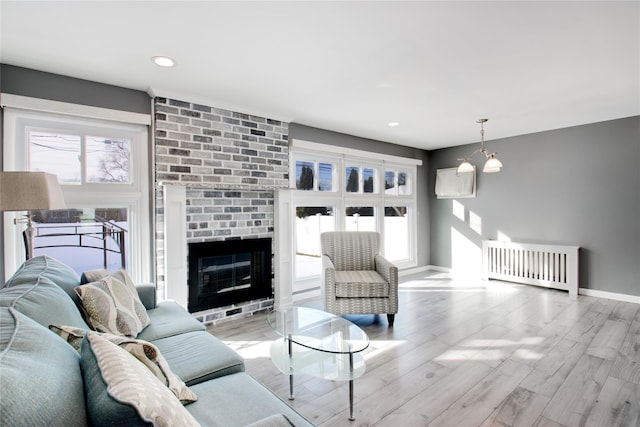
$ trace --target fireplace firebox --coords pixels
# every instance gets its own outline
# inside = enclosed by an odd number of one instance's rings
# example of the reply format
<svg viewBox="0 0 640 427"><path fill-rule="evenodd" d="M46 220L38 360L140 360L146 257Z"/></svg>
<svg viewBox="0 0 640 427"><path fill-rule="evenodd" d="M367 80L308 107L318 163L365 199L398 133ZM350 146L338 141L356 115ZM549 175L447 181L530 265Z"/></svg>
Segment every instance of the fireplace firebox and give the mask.
<svg viewBox="0 0 640 427"><path fill-rule="evenodd" d="M189 291L188 308L189 312L194 312L231 305L258 299L272 297L272 238L261 238L259 239L239 239L220 241L189 243L188 247L189 279Z"/></svg>

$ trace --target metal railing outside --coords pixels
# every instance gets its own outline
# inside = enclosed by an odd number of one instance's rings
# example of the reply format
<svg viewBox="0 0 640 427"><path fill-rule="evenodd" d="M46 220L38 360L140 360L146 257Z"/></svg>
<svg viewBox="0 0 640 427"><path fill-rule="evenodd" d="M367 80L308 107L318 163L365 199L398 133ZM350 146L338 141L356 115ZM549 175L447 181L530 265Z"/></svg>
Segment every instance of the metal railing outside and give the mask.
<svg viewBox="0 0 640 427"><path fill-rule="evenodd" d="M103 252L103 263L105 270L108 265L108 257L109 253L119 254L122 268L126 268L126 234L127 230L112 222L100 217L95 217L95 222L82 223L52 224L36 224L35 249L39 249L69 247L79 247L100 250ZM43 244L43 239L56 239L55 244ZM114 242L114 246L109 244L110 241Z"/></svg>

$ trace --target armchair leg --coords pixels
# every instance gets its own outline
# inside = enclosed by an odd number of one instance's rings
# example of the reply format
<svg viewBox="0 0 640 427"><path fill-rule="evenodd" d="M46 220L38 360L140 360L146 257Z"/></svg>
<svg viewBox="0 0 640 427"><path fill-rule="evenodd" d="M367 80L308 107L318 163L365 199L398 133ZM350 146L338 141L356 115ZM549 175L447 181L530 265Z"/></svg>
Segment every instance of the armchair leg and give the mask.
<svg viewBox="0 0 640 427"><path fill-rule="evenodd" d="M393 327L394 322L395 318L395 314L387 314L388 321L388 325L389 327Z"/></svg>

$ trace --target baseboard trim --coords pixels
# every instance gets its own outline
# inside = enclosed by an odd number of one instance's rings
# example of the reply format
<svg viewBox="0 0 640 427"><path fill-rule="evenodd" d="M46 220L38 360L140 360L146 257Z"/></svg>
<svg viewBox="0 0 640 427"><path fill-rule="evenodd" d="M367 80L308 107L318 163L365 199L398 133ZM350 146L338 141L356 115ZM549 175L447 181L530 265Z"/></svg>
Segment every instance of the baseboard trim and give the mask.
<svg viewBox="0 0 640 427"><path fill-rule="evenodd" d="M640 304L640 296L636 296L625 294L602 291L585 288L579 288L578 293L580 295L591 296L595 297L608 299L625 302L629 302L633 303Z"/></svg>
<svg viewBox="0 0 640 427"><path fill-rule="evenodd" d="M320 287L316 287L312 288L309 288L299 291L294 292L292 297L293 303L313 298L317 298L321 296L321 292Z"/></svg>
<svg viewBox="0 0 640 427"><path fill-rule="evenodd" d="M640 304L640 296L631 295L591 289L585 288L578 288L578 295L590 296L594 297L638 304ZM453 276L456 276L456 271L451 268L432 265L427 265L429 266L419 268L419 271L432 270L449 273Z"/></svg>
<svg viewBox="0 0 640 427"><path fill-rule="evenodd" d="M399 270L398 275L401 277L419 273L428 271L430 266L423 266L421 267L414 267L401 270Z"/></svg>

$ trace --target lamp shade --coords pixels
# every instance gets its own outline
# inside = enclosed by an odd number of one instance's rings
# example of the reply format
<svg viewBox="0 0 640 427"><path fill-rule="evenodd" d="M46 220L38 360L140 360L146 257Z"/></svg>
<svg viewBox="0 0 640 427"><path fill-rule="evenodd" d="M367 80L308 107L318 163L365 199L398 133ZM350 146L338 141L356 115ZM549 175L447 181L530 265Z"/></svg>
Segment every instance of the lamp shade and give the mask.
<svg viewBox="0 0 640 427"><path fill-rule="evenodd" d="M486 162L483 168L483 172L488 173L499 172L503 166L501 162L493 155L492 153Z"/></svg>
<svg viewBox="0 0 640 427"><path fill-rule="evenodd" d="M66 207L63 195L56 176L52 174L44 172L16 171L9 172L0 172L0 211L24 211L40 209L62 209Z"/></svg>
<svg viewBox="0 0 640 427"><path fill-rule="evenodd" d="M474 170L474 168L472 164L466 160L465 160L458 166L457 171L457 173L466 173L473 172Z"/></svg>

